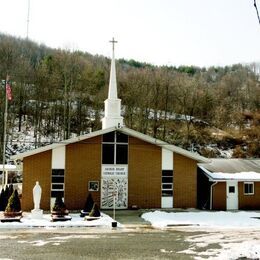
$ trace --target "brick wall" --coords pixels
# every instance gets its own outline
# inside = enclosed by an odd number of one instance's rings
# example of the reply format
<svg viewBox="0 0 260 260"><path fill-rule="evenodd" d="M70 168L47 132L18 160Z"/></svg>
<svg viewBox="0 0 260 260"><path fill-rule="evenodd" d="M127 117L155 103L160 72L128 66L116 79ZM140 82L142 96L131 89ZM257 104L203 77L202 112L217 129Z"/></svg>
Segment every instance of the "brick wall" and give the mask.
<svg viewBox="0 0 260 260"><path fill-rule="evenodd" d="M128 206L136 205L142 208L157 208L161 207L161 148L155 145L150 144L141 140L129 136L129 163L128 192Z"/></svg>
<svg viewBox="0 0 260 260"><path fill-rule="evenodd" d="M50 206L50 194L51 172L51 151L47 151L42 153L37 154L24 158L23 165L23 179L22 204L22 211L29 211L34 208L33 199L33 195L32 191L35 184L38 180L42 189L42 193L40 207L45 210L49 210Z"/></svg>
<svg viewBox="0 0 260 260"><path fill-rule="evenodd" d="M197 162L187 157L174 153L174 176L173 180L174 208L197 208Z"/></svg>
<svg viewBox="0 0 260 260"><path fill-rule="evenodd" d="M99 192L91 192L94 200L98 206L100 206L101 164L101 137L103 136L99 136L72 144L66 145L66 155L65 178L65 203L68 209L83 209L88 193L88 181L99 181Z"/></svg>

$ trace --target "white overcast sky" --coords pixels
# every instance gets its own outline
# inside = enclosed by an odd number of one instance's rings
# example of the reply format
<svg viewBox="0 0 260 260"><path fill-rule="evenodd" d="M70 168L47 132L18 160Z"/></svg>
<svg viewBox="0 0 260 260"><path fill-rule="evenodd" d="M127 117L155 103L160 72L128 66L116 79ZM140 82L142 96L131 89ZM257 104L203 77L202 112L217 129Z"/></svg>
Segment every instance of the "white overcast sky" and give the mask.
<svg viewBox="0 0 260 260"><path fill-rule="evenodd" d="M29 38L39 43L43 43L48 46L70 49L79 49L94 54L111 55L111 47L108 42L113 36L119 41L116 47L116 57L148 62L157 65L190 65L205 66L218 65L222 66L242 62L260 61L260 27L253 4L254 0L30 0L30 13ZM0 32L22 37L26 37L27 4L29 0L0 0ZM256 0L259 8L260 8L260 0Z"/></svg>

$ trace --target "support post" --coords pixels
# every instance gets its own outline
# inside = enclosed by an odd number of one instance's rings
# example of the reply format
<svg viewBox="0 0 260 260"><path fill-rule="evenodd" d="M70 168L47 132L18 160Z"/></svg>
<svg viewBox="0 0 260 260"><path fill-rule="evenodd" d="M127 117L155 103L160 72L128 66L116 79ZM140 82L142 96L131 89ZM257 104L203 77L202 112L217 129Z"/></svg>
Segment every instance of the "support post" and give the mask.
<svg viewBox="0 0 260 260"><path fill-rule="evenodd" d="M3 164L2 181L2 189L6 184L7 186L8 179L6 182L5 179L5 171L6 155L6 131L7 119L8 105L7 92L6 90L8 82L8 76L6 76L5 85L5 104L4 121L3 138Z"/></svg>

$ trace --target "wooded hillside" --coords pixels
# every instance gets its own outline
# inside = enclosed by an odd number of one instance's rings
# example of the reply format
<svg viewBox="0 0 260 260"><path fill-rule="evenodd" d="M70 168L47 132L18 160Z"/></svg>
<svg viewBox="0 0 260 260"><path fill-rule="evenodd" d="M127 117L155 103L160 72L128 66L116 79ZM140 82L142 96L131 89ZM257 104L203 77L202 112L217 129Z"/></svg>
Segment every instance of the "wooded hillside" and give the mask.
<svg viewBox="0 0 260 260"><path fill-rule="evenodd" d="M260 157L260 84L259 77L248 67L240 65L221 67L200 68L184 66L177 67L156 66L132 60L123 60L117 60L117 78L119 93L124 110L125 125L131 128L185 148L197 150L202 155L211 157L222 156L213 147L224 149L232 148L234 157ZM8 145L12 145L14 132L33 130L35 148L46 144L42 141L54 142L66 139L74 135L78 135L100 129L104 102L107 96L110 67L110 59L102 56L94 56L88 53L48 48L30 41L0 34L0 70L1 80L5 80L7 73L11 77L13 100L9 102L8 113ZM4 82L2 82L0 96L1 120L1 140L3 140L4 90Z"/></svg>

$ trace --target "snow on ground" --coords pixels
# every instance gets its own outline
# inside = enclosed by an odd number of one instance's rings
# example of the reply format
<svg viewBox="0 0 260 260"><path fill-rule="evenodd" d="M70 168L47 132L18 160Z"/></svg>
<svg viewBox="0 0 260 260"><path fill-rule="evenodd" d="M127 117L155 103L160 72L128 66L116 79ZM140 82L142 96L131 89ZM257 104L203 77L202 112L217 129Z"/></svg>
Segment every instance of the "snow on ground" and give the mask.
<svg viewBox="0 0 260 260"><path fill-rule="evenodd" d="M231 228L252 227L256 227L260 228L260 213L256 212L248 212L244 211L234 212L222 212L224 211L216 212L200 212L202 211L194 212L172 212L155 211L142 214L142 218L147 221L151 222L152 226L162 228L169 226L180 225L196 225L204 227L212 227Z"/></svg>
<svg viewBox="0 0 260 260"><path fill-rule="evenodd" d="M57 227L91 227L95 226L104 227L111 227L111 224L114 220L110 217L107 215L103 213L101 213L101 218L97 220L87 221L80 217L79 214L69 214L72 218L71 220L65 221L60 221L52 222L51 219L51 215L49 214L44 214L42 219L32 219L30 213L23 213L23 217L21 218L21 222L7 222L1 223L0 221L0 229L3 228L21 228L42 227L48 228Z"/></svg>
<svg viewBox="0 0 260 260"><path fill-rule="evenodd" d="M239 259L260 259L260 213L256 212L246 212L242 211L236 212L173 212L169 213L160 211L156 211L142 214L142 218L150 222L154 227L161 228L178 225L198 225L204 232L203 234L189 235L185 240L190 243L189 249L177 252L180 253L184 253L190 255L195 259L199 260L204 259L222 259L226 260ZM191 227L189 226L186 231L191 231ZM197 232L199 229L195 228ZM206 227L207 232L204 231Z"/></svg>
<svg viewBox="0 0 260 260"><path fill-rule="evenodd" d="M204 234L190 236L185 240L190 243L190 247L185 250L177 252L179 253L183 253L194 256L192 257L197 260L208 259L230 260L237 259L260 259L260 243L259 232L237 231L239 230L235 231L222 233L216 232L211 232Z"/></svg>

